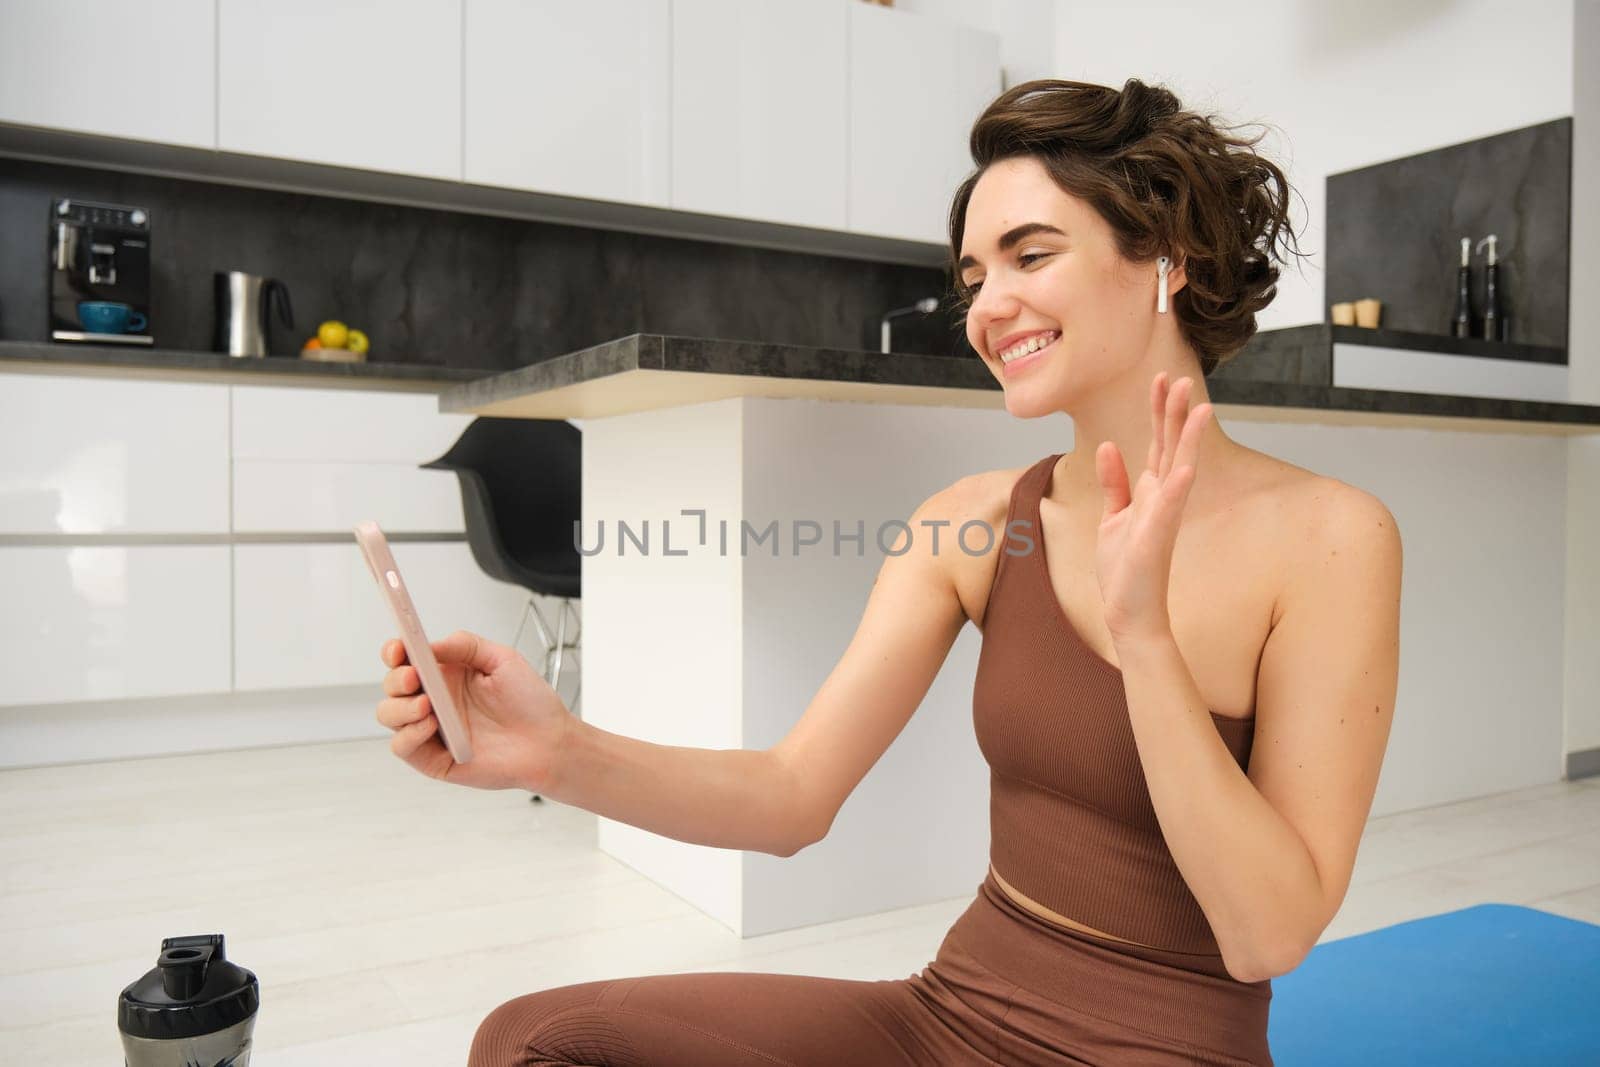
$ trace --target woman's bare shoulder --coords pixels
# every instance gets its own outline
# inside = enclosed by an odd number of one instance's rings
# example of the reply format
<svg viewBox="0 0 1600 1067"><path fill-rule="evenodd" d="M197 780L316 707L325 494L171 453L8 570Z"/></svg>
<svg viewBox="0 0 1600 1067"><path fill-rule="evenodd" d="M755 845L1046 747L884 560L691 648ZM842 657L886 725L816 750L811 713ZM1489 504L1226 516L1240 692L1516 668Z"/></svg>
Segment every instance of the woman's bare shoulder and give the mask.
<svg viewBox="0 0 1600 1067"><path fill-rule="evenodd" d="M953 528L975 519L988 522L998 531L1008 510L1011 495L1018 480L1029 468L1025 466L977 472L964 476L931 496L924 506L930 514L936 514L939 519L951 521Z"/></svg>
<svg viewBox="0 0 1600 1067"><path fill-rule="evenodd" d="M940 523L942 532L939 558L968 618L981 627L981 615L1006 537L1005 524L1012 494L1018 480L1030 468L1024 466L978 472L965 476L936 493L924 505L922 516ZM989 529L989 534L967 524L980 522Z"/></svg>
<svg viewBox="0 0 1600 1067"><path fill-rule="evenodd" d="M1286 583L1328 552L1357 539L1375 550L1398 551L1399 530L1391 512L1377 495L1333 476L1312 471L1263 453L1253 453L1249 472L1241 479L1242 491L1234 498L1239 522L1228 525L1235 535L1229 539L1251 559L1274 560L1280 593Z"/></svg>
<svg viewBox="0 0 1600 1067"><path fill-rule="evenodd" d="M1244 481L1246 496L1280 513L1291 522L1325 522L1354 512L1388 511L1376 495L1332 476L1307 469L1266 453L1250 450L1250 469Z"/></svg>

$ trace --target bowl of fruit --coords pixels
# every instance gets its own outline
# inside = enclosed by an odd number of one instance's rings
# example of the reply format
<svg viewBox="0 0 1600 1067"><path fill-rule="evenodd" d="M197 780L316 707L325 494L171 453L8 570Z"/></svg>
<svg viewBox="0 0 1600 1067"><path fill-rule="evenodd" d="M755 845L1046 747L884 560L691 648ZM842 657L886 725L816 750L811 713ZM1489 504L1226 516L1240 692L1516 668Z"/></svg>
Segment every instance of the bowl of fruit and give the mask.
<svg viewBox="0 0 1600 1067"><path fill-rule="evenodd" d="M322 322L316 336L309 339L302 348L300 358L310 360L330 362L361 362L366 360L370 344L367 335L360 330L351 328L336 319Z"/></svg>

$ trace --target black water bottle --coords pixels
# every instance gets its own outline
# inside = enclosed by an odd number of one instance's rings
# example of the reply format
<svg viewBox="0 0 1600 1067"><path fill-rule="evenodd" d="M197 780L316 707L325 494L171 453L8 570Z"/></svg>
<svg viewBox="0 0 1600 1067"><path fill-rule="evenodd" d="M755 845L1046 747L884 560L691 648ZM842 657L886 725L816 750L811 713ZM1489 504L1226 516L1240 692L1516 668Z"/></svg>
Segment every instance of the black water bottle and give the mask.
<svg viewBox="0 0 1600 1067"><path fill-rule="evenodd" d="M1487 244L1488 250L1485 271L1485 297L1482 335L1484 340L1497 341L1502 340L1500 300L1498 290L1498 278L1497 235L1491 234L1477 243L1480 251Z"/></svg>
<svg viewBox="0 0 1600 1067"><path fill-rule="evenodd" d="M1467 338L1472 336L1473 317L1471 304L1470 259L1472 246L1470 237L1463 237L1461 241L1461 261L1458 270L1457 291L1455 309L1452 320L1451 331L1453 337Z"/></svg>
<svg viewBox="0 0 1600 1067"><path fill-rule="evenodd" d="M256 975L226 959L223 934L164 938L156 967L123 990L118 1002L118 1021L127 1067L248 1067L259 994Z"/></svg>

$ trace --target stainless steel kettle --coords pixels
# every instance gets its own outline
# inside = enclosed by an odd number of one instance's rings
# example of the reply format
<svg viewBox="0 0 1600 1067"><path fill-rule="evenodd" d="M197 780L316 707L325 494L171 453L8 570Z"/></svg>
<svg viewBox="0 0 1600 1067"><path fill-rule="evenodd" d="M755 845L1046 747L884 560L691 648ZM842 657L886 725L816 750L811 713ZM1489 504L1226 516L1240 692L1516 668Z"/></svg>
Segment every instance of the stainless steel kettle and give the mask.
<svg viewBox="0 0 1600 1067"><path fill-rule="evenodd" d="M264 357L268 351L268 318L275 298L283 326L293 329L294 324L287 286L280 280L235 271L216 273L214 277L215 310L214 350L236 357Z"/></svg>

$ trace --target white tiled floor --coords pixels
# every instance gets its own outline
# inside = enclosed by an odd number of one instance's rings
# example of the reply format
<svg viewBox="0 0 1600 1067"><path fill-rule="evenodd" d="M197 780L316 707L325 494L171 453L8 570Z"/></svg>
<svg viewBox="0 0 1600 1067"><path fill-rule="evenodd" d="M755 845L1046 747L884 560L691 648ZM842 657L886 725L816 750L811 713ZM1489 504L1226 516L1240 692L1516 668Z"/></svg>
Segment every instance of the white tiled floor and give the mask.
<svg viewBox="0 0 1600 1067"><path fill-rule="evenodd" d="M498 1003L525 991L621 975L706 970L755 970L868 979L907 977L923 968L970 897L744 940L596 849L593 815L516 793L488 793L436 785L406 770L380 740L3 772L0 783L0 1064L102 1065L121 1062L115 1019L116 994L153 964L162 936L224 931L231 956L257 973L263 986L256 1059L264 1067L303 1067L351 1062L402 1067L461 1063L478 1020ZM1600 780L1590 778L1377 819L1369 824L1349 897L1323 940L1483 902L1517 903L1600 923Z"/></svg>

